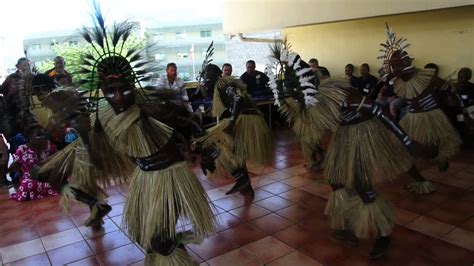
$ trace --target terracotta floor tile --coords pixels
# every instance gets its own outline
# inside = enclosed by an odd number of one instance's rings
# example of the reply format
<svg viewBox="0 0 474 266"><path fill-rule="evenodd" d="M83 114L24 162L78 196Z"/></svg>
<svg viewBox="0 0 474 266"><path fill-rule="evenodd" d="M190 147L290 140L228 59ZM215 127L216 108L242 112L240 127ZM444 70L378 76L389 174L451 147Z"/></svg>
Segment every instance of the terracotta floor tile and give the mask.
<svg viewBox="0 0 474 266"><path fill-rule="evenodd" d="M280 231L272 235L275 238L296 249L298 249L308 244L313 241L314 241L314 239L311 233L307 229L302 227L298 225L295 225Z"/></svg>
<svg viewBox="0 0 474 266"><path fill-rule="evenodd" d="M271 211L277 211L279 210L287 207L292 205L294 204L290 201L289 201L277 196L274 196L269 198L256 202L256 204L262 207Z"/></svg>
<svg viewBox="0 0 474 266"><path fill-rule="evenodd" d="M10 218L0 221L0 235L4 235L11 231L15 231L22 228L26 227L32 224L32 217L29 213L25 213L25 214L19 216L15 216L14 215L15 219Z"/></svg>
<svg viewBox="0 0 474 266"><path fill-rule="evenodd" d="M31 256L39 254L46 252L45 251L40 239L32 240L13 245L1 248L0 252L2 257L3 263L7 263L11 262L30 257Z"/></svg>
<svg viewBox="0 0 474 266"><path fill-rule="evenodd" d="M201 244L191 244L187 246L198 255L205 260L208 260L226 253L234 249L238 248L238 246L234 244L221 234L223 233L219 233L203 240Z"/></svg>
<svg viewBox="0 0 474 266"><path fill-rule="evenodd" d="M123 215L119 215L119 216L112 217L111 219L118 228L122 228L122 225Z"/></svg>
<svg viewBox="0 0 474 266"><path fill-rule="evenodd" d="M253 220L263 216L269 213L270 213L270 211L259 206L254 204L250 204L252 205L246 205L236 209L234 209L230 211L228 211L237 217L237 218L244 222Z"/></svg>
<svg viewBox="0 0 474 266"><path fill-rule="evenodd" d="M443 264L441 264L436 261L432 259L421 256L417 256L411 261L406 265L411 266L440 266Z"/></svg>
<svg viewBox="0 0 474 266"><path fill-rule="evenodd" d="M94 254L85 241L81 241L73 244L62 247L57 249L51 250L47 252L50 259L52 265L63 265L77 261L94 255Z"/></svg>
<svg viewBox="0 0 474 266"><path fill-rule="evenodd" d="M415 195L411 194L407 194L409 195L404 199L397 203L396 202L397 207L416 213L423 215L433 210L437 207L437 204L425 199L425 200L420 196Z"/></svg>
<svg viewBox="0 0 474 266"><path fill-rule="evenodd" d="M293 252L276 260L275 260L267 264L269 266L285 266L289 265L308 266L322 266L324 265L314 260L300 252L296 251Z"/></svg>
<svg viewBox="0 0 474 266"><path fill-rule="evenodd" d="M47 255L45 254L47 253L41 253L36 255L35 255L19 260L9 263L3 264L6 266L49 266L51 265Z"/></svg>
<svg viewBox="0 0 474 266"><path fill-rule="evenodd" d="M327 203L327 199L319 196L316 196L309 198L300 202L299 205L306 207L310 209L315 213L319 214L323 214Z"/></svg>
<svg viewBox="0 0 474 266"><path fill-rule="evenodd" d="M294 224L293 222L278 215L273 213L267 215L252 221L251 223L260 229L269 234L272 234L282 230Z"/></svg>
<svg viewBox="0 0 474 266"><path fill-rule="evenodd" d="M469 219L461 225L459 227L466 230L473 232L474 232L474 217L472 217Z"/></svg>
<svg viewBox="0 0 474 266"><path fill-rule="evenodd" d="M272 173L266 174L261 176L260 178L268 178L277 181L281 180L286 179L292 176L292 174L291 173L280 170L279 170Z"/></svg>
<svg viewBox="0 0 474 266"><path fill-rule="evenodd" d="M114 217L120 215L124 214L123 213L124 203L119 203L121 204L112 205L112 209L109 213L108 216L110 217Z"/></svg>
<svg viewBox="0 0 474 266"><path fill-rule="evenodd" d="M310 171L303 165L304 161L304 160L302 161L298 161L297 164L283 170L286 173L291 177L298 175L302 175L307 173Z"/></svg>
<svg viewBox="0 0 474 266"><path fill-rule="evenodd" d="M303 247L300 251L301 252L315 260L325 265L337 265L336 261L337 261L345 257L346 253L346 248L340 243L334 243L330 240L321 240L315 241Z"/></svg>
<svg viewBox="0 0 474 266"><path fill-rule="evenodd" d="M313 194L327 199L329 198L329 194L332 192L332 188L328 185L323 183L313 183L315 182L308 184L300 187L300 189Z"/></svg>
<svg viewBox="0 0 474 266"><path fill-rule="evenodd" d="M29 212L28 208L22 207L24 208L8 208L0 212L0 221L11 219L11 217L21 217L29 214Z"/></svg>
<svg viewBox="0 0 474 266"><path fill-rule="evenodd" d="M411 222L410 222L405 225L406 227L417 231L423 233L427 235L435 238L439 238L451 231L455 228L455 226L441 222L437 220L423 216L421 216L416 219Z"/></svg>
<svg viewBox="0 0 474 266"><path fill-rule="evenodd" d="M298 203L302 201L308 200L316 196L313 195L313 194L306 192L300 189L297 188L280 194L277 196L279 196L290 201L294 203Z"/></svg>
<svg viewBox="0 0 474 266"><path fill-rule="evenodd" d="M461 211L446 206L443 206L436 208L430 212L427 213L426 216L430 217L443 222L454 225L460 225L467 221L472 215L468 213Z"/></svg>
<svg viewBox="0 0 474 266"><path fill-rule="evenodd" d="M250 254L244 250L242 249L235 249L235 250L219 256L208 261L206 262L211 266L219 266L223 265L230 266L240 266L244 265L249 266L254 266L261 265L258 261L256 257Z"/></svg>
<svg viewBox="0 0 474 266"><path fill-rule="evenodd" d="M67 264L69 266L100 266L100 264L97 258L97 257L93 256L95 257L91 257L87 258Z"/></svg>
<svg viewBox="0 0 474 266"><path fill-rule="evenodd" d="M76 228L64 231L54 234L42 237L41 238L42 241L46 251L48 251L72 244L83 240L82 236L77 228Z"/></svg>
<svg viewBox="0 0 474 266"><path fill-rule="evenodd" d="M190 258L191 256L192 258L196 263L200 263L204 262L204 259L202 258L193 251L190 249L186 249L188 254L189 254Z"/></svg>
<svg viewBox="0 0 474 266"><path fill-rule="evenodd" d="M273 183L265 186L259 187L262 189L268 192L275 194L279 194L293 189L293 187L282 183L280 182L275 182Z"/></svg>
<svg viewBox="0 0 474 266"><path fill-rule="evenodd" d="M210 183L205 181L201 181L201 184L205 191L208 191L216 188L216 186Z"/></svg>
<svg viewBox="0 0 474 266"><path fill-rule="evenodd" d="M68 217L68 215L58 208L54 208L56 209L52 209L33 215L33 218L36 223L45 222L63 219Z"/></svg>
<svg viewBox="0 0 474 266"><path fill-rule="evenodd" d="M18 244L27 241L33 240L39 238L40 236L36 227L30 219L30 224L19 229L13 230L3 233L2 234L0 238L0 247L3 247L15 244Z"/></svg>
<svg viewBox="0 0 474 266"><path fill-rule="evenodd" d="M218 200L213 202L215 205L227 211L238 208L246 204L246 200L243 198L235 196L231 196L233 197L229 197Z"/></svg>
<svg viewBox="0 0 474 266"><path fill-rule="evenodd" d="M220 234L230 241L234 246L239 247L243 246L247 244L262 238L266 235L263 231L252 225L247 223L244 223L232 228L222 232ZM200 254L198 251L197 253L199 256Z"/></svg>
<svg viewBox="0 0 474 266"><path fill-rule="evenodd" d="M396 209L395 207L396 223L400 225L404 225L414 220L419 217L419 215L415 213L403 209L397 208Z"/></svg>
<svg viewBox="0 0 474 266"><path fill-rule="evenodd" d="M422 245L418 250L420 255L425 257L430 258L436 261L442 265L471 265L474 260L474 252L444 241L439 239L433 239L430 243L426 245Z"/></svg>
<svg viewBox="0 0 474 266"><path fill-rule="evenodd" d="M226 212L216 216L217 223L217 232L223 231L236 226L240 224L241 222L237 217L231 214L231 213Z"/></svg>
<svg viewBox="0 0 474 266"><path fill-rule="evenodd" d="M102 265L126 265L134 263L143 260L145 256L134 244L130 244L125 246L120 247L99 255L97 256Z"/></svg>
<svg viewBox="0 0 474 266"><path fill-rule="evenodd" d="M78 202L74 202L72 203L71 203L69 208L68 210L68 214L71 215L76 215L84 213L89 213L90 211L89 207L85 204Z"/></svg>
<svg viewBox="0 0 474 266"><path fill-rule="evenodd" d="M208 196L211 201L215 201L224 198L232 196L230 195L225 195L225 194L227 191L223 189L219 188L217 188L207 191Z"/></svg>
<svg viewBox="0 0 474 266"><path fill-rule="evenodd" d="M448 242L464 248L469 250L474 251L474 232L465 230L460 228L456 228L456 229L444 236L442 239Z"/></svg>
<svg viewBox="0 0 474 266"><path fill-rule="evenodd" d="M269 177L264 176L260 176L258 177L251 178L251 182L252 186L254 189L262 187L276 182L278 181L274 179Z"/></svg>
<svg viewBox="0 0 474 266"><path fill-rule="evenodd" d="M118 226L110 219L104 219L104 224L100 230L96 231L95 231L90 227L86 227L84 226L78 227L78 229L84 238L85 239L95 238L95 237L119 230Z"/></svg>
<svg viewBox="0 0 474 266"><path fill-rule="evenodd" d="M123 203L125 202L125 197L123 195L119 194L114 194L116 195L111 195L108 197L107 198L107 202L109 205L113 205Z"/></svg>
<svg viewBox="0 0 474 266"><path fill-rule="evenodd" d="M81 213L83 214L74 215L70 216L70 217L76 226L77 227L78 227L82 226L87 219L90 215L90 213Z"/></svg>
<svg viewBox="0 0 474 266"><path fill-rule="evenodd" d="M282 209L276 212L277 214L290 220L294 222L300 222L305 218L314 213L315 212L311 209L307 207L299 205L292 205L292 206Z"/></svg>
<svg viewBox="0 0 474 266"><path fill-rule="evenodd" d="M40 235L45 236L61 232L67 230L72 229L76 227L71 218L67 217L68 218L57 219L59 220L37 222L39 223L36 224Z"/></svg>
<svg viewBox="0 0 474 266"><path fill-rule="evenodd" d="M294 187L300 187L304 185L306 185L313 182L313 181L307 178L300 176L295 176L287 179L281 180L281 182L291 186Z"/></svg>
<svg viewBox="0 0 474 266"><path fill-rule="evenodd" d="M253 200L254 202L262 200L273 196L275 195L271 193L259 188L255 189L254 190L254 198ZM241 194L237 195L240 196L240 195Z"/></svg>
<svg viewBox="0 0 474 266"><path fill-rule="evenodd" d="M128 244L132 242L127 238L127 236L121 231L116 231L107 234L90 239L87 240L87 241L89 245L96 254L100 254L105 252Z"/></svg>
<svg viewBox="0 0 474 266"><path fill-rule="evenodd" d="M256 257L260 263L266 264L276 259L286 255L294 251L293 248L274 238L270 236L258 240L242 247L242 249L246 251Z"/></svg>
<svg viewBox="0 0 474 266"><path fill-rule="evenodd" d="M279 160L281 161L273 162L271 165L271 167L281 170L287 168L291 167L293 165L289 162L284 160Z"/></svg>

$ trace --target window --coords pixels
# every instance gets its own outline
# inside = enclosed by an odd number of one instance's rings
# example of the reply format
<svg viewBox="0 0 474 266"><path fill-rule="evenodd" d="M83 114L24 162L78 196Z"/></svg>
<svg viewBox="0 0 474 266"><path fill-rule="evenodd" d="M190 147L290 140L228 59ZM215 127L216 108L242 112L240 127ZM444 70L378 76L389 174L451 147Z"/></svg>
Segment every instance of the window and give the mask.
<svg viewBox="0 0 474 266"><path fill-rule="evenodd" d="M78 41L69 41L69 45L74 46L78 45Z"/></svg>
<svg viewBox="0 0 474 266"><path fill-rule="evenodd" d="M166 56L166 54L162 53L157 53L159 54L155 54L155 60L158 61L165 60Z"/></svg>
<svg viewBox="0 0 474 266"><path fill-rule="evenodd" d="M212 37L212 31L210 30L204 30L200 31L200 36L203 38L208 37Z"/></svg>
<svg viewBox="0 0 474 266"><path fill-rule="evenodd" d="M31 49L34 50L41 50L41 44L33 44L32 46L31 44Z"/></svg>
<svg viewBox="0 0 474 266"><path fill-rule="evenodd" d="M186 34L187 36L186 32L176 32L175 35L176 39L182 39L186 38Z"/></svg>
<svg viewBox="0 0 474 266"><path fill-rule="evenodd" d="M50 47L53 48L54 46L58 44L58 42L54 41L53 40L50 44Z"/></svg>
<svg viewBox="0 0 474 266"><path fill-rule="evenodd" d="M178 60L179 59L189 58L188 57L188 53L177 53Z"/></svg>

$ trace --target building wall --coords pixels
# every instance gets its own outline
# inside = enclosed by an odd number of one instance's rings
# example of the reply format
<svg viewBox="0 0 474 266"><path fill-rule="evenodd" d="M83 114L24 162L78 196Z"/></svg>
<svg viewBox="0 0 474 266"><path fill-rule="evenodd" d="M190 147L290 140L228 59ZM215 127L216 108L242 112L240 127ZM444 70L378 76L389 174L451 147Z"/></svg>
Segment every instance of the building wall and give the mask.
<svg viewBox="0 0 474 266"><path fill-rule="evenodd" d="M433 62L440 66L440 76L445 77L462 67L474 68L474 6L465 7L390 16L306 26L289 28L283 30L293 47L294 51L299 53L306 60L312 57L318 58L320 64L327 67L333 76L343 76L344 67L348 62L357 66L365 62L372 66L372 72L376 72L381 65L381 61L376 59L379 54L379 44L386 41L385 28L385 21L391 26L396 33L407 38L411 46L407 49L410 55L415 58L414 64L418 67L423 67L426 63Z"/></svg>
<svg viewBox="0 0 474 266"><path fill-rule="evenodd" d="M237 36L230 38L229 35L226 39L225 51L226 57L226 61L233 66L233 76L239 76L246 71L245 65L247 60L254 60L256 63L256 69L263 72L265 68L265 65L269 63L268 58L270 54L270 43L246 42L241 41ZM245 35L246 37L255 38L265 38L271 40L276 38L280 38L280 32L265 32L267 33L251 34Z"/></svg>
<svg viewBox="0 0 474 266"><path fill-rule="evenodd" d="M287 27L307 25L318 23L324 23L365 18L386 15L400 14L411 12L423 11L474 4L474 0L358 0L254 0L224 0L223 21L224 33L228 34L247 33L252 33L276 30Z"/></svg>

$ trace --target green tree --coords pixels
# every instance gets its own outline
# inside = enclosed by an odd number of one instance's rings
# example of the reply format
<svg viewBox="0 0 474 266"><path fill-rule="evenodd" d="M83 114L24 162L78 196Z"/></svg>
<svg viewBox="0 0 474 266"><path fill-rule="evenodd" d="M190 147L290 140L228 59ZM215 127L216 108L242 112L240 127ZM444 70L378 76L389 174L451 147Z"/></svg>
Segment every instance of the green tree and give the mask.
<svg viewBox="0 0 474 266"><path fill-rule="evenodd" d="M94 51L91 45L87 43L86 45L75 45L67 43L58 44L53 47L53 50L57 56L63 57L66 63L66 70L71 73L74 83L78 82L83 78L84 78L83 74L79 74L82 62L82 55L88 52L92 52ZM135 36L130 36L126 43L124 45L122 54L126 54L129 49L134 47L144 48L146 44L146 38L139 38ZM38 68L39 72L43 73L50 69L55 65L52 59L48 59L35 66ZM118 47L122 46L119 42Z"/></svg>

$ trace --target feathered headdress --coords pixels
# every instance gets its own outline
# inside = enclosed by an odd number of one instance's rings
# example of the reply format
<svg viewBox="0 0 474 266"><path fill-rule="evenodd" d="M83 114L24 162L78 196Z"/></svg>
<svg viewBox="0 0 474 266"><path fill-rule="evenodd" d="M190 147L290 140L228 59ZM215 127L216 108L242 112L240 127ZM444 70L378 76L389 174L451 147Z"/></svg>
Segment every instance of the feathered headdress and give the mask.
<svg viewBox="0 0 474 266"><path fill-rule="evenodd" d="M82 66L79 74L85 74L86 78L80 81L84 88L88 89L92 98L96 98L95 108L98 106L98 93L102 84L114 80L119 80L127 82L141 88L140 82L148 80L153 69L150 61L142 56L144 48L139 47L135 47L124 49L124 45L126 44L135 28L133 24L128 21L115 23L109 32L105 25L105 21L98 3L94 0L94 14L93 12L94 25L92 29L84 27L80 32L83 38L91 45L92 49L86 52L82 57ZM95 91L95 96L92 95Z"/></svg>
<svg viewBox="0 0 474 266"><path fill-rule="evenodd" d="M286 41L282 42L276 42L271 46L272 54L270 57L271 65L267 65L266 72L270 79L270 86L274 95L276 105L280 106L280 102L285 100L284 99L285 94L288 94L303 106L308 107L315 105L318 102L315 96L318 92L319 80L316 75L305 61L303 61L299 55L289 51L289 45Z"/></svg>
<svg viewBox="0 0 474 266"><path fill-rule="evenodd" d="M407 39L402 37L398 37L388 25L386 22L386 31L387 39L385 43L380 44L383 48L379 50L382 54L376 58L383 60L383 64L381 72L386 73L390 73L391 71L390 63L396 53L399 55L401 59L407 60L410 64L413 59L409 57L405 49L411 45L407 41Z"/></svg>

